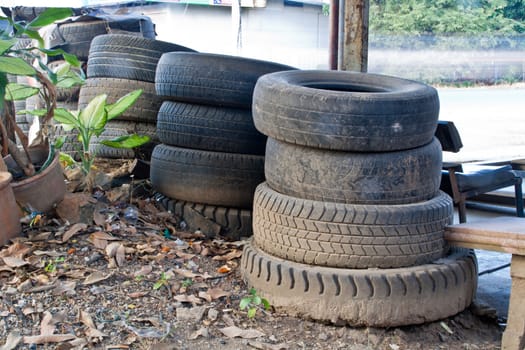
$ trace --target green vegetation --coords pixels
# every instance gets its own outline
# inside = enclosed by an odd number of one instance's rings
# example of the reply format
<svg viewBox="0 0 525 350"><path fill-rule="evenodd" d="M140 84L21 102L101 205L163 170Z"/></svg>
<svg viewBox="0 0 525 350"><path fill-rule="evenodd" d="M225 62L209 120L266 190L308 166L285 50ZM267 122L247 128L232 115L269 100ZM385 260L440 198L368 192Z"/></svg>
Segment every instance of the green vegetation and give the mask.
<svg viewBox="0 0 525 350"><path fill-rule="evenodd" d="M431 47L448 49L461 48L485 49L492 48L519 49L525 48L525 40L518 40L519 36L525 34L525 0L370 0L370 23L371 43L377 47L394 47L412 49ZM390 40L383 40L386 36Z"/></svg>
<svg viewBox="0 0 525 350"><path fill-rule="evenodd" d="M249 318L254 318L256 314L257 308L261 306L266 310L270 310L271 306L267 299L258 296L256 290L253 288L251 288L248 295L242 298L239 305L240 310L248 309L247 314Z"/></svg>

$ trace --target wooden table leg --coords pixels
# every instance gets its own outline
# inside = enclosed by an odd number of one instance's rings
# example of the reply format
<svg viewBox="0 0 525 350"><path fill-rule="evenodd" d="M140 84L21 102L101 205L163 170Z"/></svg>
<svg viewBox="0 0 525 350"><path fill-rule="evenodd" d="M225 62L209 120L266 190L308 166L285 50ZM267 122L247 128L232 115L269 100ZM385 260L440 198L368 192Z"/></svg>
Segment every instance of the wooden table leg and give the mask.
<svg viewBox="0 0 525 350"><path fill-rule="evenodd" d="M511 264L511 272L512 283L508 315L507 326L504 332L502 340L502 350L523 350L525 347L525 256L512 255Z"/></svg>

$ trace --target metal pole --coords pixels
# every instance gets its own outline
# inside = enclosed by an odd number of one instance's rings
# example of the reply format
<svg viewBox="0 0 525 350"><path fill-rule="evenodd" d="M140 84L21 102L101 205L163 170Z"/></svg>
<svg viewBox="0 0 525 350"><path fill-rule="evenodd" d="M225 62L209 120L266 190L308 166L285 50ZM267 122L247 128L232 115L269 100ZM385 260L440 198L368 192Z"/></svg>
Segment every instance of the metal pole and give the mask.
<svg viewBox="0 0 525 350"><path fill-rule="evenodd" d="M339 7L338 20L338 39L337 62L337 66L339 70L341 70L343 66L343 60L344 38L344 34L345 30L344 26L345 20L344 22L345 14L345 0L339 0L339 4L338 9Z"/></svg>
<svg viewBox="0 0 525 350"><path fill-rule="evenodd" d="M331 0L329 10L329 61L328 65L330 70L337 70L338 66L338 54L339 22L339 0Z"/></svg>

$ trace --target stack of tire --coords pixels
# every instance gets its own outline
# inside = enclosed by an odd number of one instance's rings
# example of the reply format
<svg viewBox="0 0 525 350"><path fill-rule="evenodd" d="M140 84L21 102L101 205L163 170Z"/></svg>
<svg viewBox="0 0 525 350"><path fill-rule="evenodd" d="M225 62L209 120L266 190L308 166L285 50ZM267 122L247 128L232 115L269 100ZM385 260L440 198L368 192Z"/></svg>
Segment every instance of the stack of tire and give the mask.
<svg viewBox="0 0 525 350"><path fill-rule="evenodd" d="M199 230L210 236L220 234L230 239L251 235L252 230L251 211L255 187L264 180L264 154L266 137L255 130L251 110L253 90L258 78L265 74L294 68L276 63L233 56L202 53L172 52L162 55L158 65L156 75L156 91L164 100L158 114L157 134L161 143L155 147L151 159L150 176L153 187L163 196L161 203L176 215L182 217L190 230Z"/></svg>
<svg viewBox="0 0 525 350"><path fill-rule="evenodd" d="M80 90L79 103L79 109L84 108L96 96L103 93L107 94L107 103L113 103L126 94L137 89L143 89L142 93L138 100L120 116L106 123L106 131L98 137L91 140L90 149L96 152L97 156L107 158L130 158L149 159L152 149L157 142L156 131L157 114L163 101L156 95L155 86L155 76L157 64L162 55L167 52L180 51L194 52L194 50L176 44L153 39L121 34L105 34L95 37L91 43L87 65L87 80ZM136 149L119 149L103 146L100 141L134 133L149 136L152 142Z"/></svg>
<svg viewBox="0 0 525 350"><path fill-rule="evenodd" d="M82 69L86 69L91 43L96 36L115 32L127 35L152 39L156 36L153 23L149 17L133 15L108 15L101 13L87 15L75 16L46 28L43 36L47 49L61 49L70 54L75 55L82 65ZM57 107L73 110L78 110L80 101L80 108L86 107L85 99L79 100L80 85L69 89L59 89L57 96ZM55 131L56 136L61 136L66 139L61 151L75 157L80 146L77 134L73 131L65 131L58 125ZM57 67L64 63L62 55L48 57L48 66L52 69ZM42 103L36 96L27 100L28 109L38 108ZM93 81L89 81L84 94L89 97L92 90ZM105 92L98 90L97 94Z"/></svg>
<svg viewBox="0 0 525 350"><path fill-rule="evenodd" d="M453 204L451 198L439 190L441 171L441 146L434 136L439 110L439 99L435 89L424 84L393 77L351 72L323 71L293 71L268 74L259 79L254 91L253 112L256 128L268 136L265 167L266 182L257 187L254 199L252 243L244 248L241 266L244 279L273 305L289 313L314 319L358 326L387 327L423 323L454 315L468 306L474 298L477 282L477 263L473 251L463 249L448 249L443 237L444 227L453 221Z"/></svg>

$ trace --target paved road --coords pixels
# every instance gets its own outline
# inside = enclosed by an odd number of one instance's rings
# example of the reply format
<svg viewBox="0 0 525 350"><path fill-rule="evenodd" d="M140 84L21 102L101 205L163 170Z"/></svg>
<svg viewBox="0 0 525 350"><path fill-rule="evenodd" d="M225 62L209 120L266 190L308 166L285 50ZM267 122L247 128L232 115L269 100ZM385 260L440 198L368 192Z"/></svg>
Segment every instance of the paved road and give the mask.
<svg viewBox="0 0 525 350"><path fill-rule="evenodd" d="M475 161L482 160L499 160L525 158L525 86L521 85L520 87L500 88L464 88L458 89L450 88L438 89L441 105L440 120L453 120L461 135L464 147L458 154L445 154L447 160Z"/></svg>

